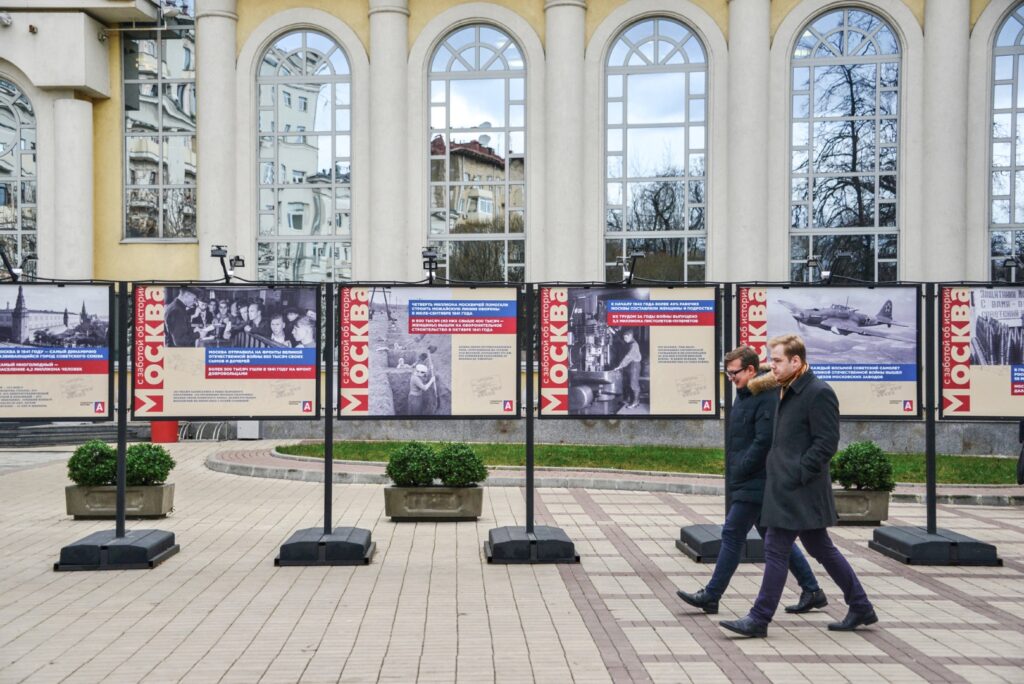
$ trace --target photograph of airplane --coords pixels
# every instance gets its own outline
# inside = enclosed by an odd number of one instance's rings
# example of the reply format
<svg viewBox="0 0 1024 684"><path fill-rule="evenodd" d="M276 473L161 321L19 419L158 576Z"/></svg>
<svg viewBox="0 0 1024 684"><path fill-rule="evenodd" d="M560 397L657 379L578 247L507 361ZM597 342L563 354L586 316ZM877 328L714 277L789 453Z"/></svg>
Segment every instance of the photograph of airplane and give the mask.
<svg viewBox="0 0 1024 684"><path fill-rule="evenodd" d="M893 286L872 288L836 287L822 288L800 287L785 288L775 287L767 288L767 333L770 337L794 332L805 339L809 364L918 364L917 345L918 293L915 288Z"/></svg>
<svg viewBox="0 0 1024 684"><path fill-rule="evenodd" d="M875 316L870 316L847 304L832 304L823 308L803 308L780 298L777 302L789 310L799 325L816 327L843 336L854 334L899 339L903 336L895 336L874 328L884 326L890 329L894 326L909 328L909 324L893 320L893 302L888 298Z"/></svg>

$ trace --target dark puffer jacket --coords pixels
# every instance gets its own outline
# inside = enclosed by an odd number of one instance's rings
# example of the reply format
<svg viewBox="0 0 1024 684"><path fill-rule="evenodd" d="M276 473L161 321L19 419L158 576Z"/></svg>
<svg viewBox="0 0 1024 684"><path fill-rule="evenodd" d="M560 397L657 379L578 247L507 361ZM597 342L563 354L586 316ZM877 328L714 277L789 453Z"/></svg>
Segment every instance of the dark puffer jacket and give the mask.
<svg viewBox="0 0 1024 684"><path fill-rule="evenodd" d="M731 409L727 429L727 453L726 457L727 485L732 500L762 504L766 479L766 458L772 442L772 425L778 401L778 383L771 373L763 373L750 381L746 388L737 390L737 398Z"/></svg>

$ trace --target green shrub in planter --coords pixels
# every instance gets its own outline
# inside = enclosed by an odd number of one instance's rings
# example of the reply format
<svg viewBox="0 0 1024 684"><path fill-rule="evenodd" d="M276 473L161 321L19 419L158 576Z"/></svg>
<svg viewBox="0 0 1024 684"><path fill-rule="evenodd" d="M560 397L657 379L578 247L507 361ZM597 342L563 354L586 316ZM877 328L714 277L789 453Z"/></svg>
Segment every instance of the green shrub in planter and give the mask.
<svg viewBox="0 0 1024 684"><path fill-rule="evenodd" d="M158 444L144 443L138 443L128 447L126 454L126 486L147 486L163 484L166 480L171 470L176 464L166 448Z"/></svg>
<svg viewBox="0 0 1024 684"><path fill-rule="evenodd" d="M485 466L479 455L468 445L464 443L443 443L437 453L437 464L435 472L445 486L454 487L466 487L471 486L486 479L488 474Z"/></svg>
<svg viewBox="0 0 1024 684"><path fill-rule="evenodd" d="M849 445L836 456L831 463L831 477L834 482L838 482L846 489L892 491L895 487L892 464L889 459L879 446L869 440L868 441L854 442Z"/></svg>
<svg viewBox="0 0 1024 684"><path fill-rule="evenodd" d="M386 473L396 486L405 487L426 486L432 484L435 474L436 455L433 449L424 443L412 441L403 444L390 453Z"/></svg>
<svg viewBox="0 0 1024 684"><path fill-rule="evenodd" d="M68 463L68 476L76 485L85 486L100 486L116 484L116 450L101 440L91 440L76 448Z"/></svg>

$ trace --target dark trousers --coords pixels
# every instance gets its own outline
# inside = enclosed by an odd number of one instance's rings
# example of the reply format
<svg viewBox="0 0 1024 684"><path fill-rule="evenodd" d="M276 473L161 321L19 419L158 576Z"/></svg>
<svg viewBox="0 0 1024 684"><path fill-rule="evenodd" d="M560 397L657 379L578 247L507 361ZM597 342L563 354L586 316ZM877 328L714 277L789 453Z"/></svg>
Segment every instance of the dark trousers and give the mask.
<svg viewBox="0 0 1024 684"><path fill-rule="evenodd" d="M640 372L640 364L637 362L631 362L623 368L624 400L628 403L634 404L640 402L640 384L639 380ZM628 386L629 392L629 397L625 397L625 391Z"/></svg>
<svg viewBox="0 0 1024 684"><path fill-rule="evenodd" d="M765 569L759 593L749 616L761 624L770 623L780 601L786 579L790 553L794 541L798 537L809 554L821 564L843 592L845 602L855 612L864 613L872 609L871 603L850 564L832 542L825 528L799 531L773 527L768 529L765 544Z"/></svg>
<svg viewBox="0 0 1024 684"><path fill-rule="evenodd" d="M730 505L722 531L722 542L712 577L704 590L718 600L724 594L739 563L742 547L751 528L755 526L761 512L761 504L752 502L734 501ZM798 547L794 543L791 550L788 567L804 591L815 591L820 588L805 557ZM764 538L766 529L757 524L758 531Z"/></svg>

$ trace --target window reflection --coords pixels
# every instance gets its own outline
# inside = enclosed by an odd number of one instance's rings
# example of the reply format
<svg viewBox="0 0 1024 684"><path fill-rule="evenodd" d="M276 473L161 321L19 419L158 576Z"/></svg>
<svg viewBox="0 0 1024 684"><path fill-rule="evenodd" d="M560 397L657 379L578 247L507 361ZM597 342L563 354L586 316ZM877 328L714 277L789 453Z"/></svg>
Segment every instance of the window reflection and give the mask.
<svg viewBox="0 0 1024 684"><path fill-rule="evenodd" d="M993 61L991 147L991 172L989 186L989 219L991 278L995 280L1024 283L1024 269L1016 265L1014 258L1024 261L1024 99L1021 88L1021 70L1024 59L1024 7L1019 6L1006 17L997 33L992 56Z"/></svg>
<svg viewBox="0 0 1024 684"><path fill-rule="evenodd" d="M624 30L611 47L606 67L606 131L605 194L606 275L615 281L622 277L616 259L635 250L648 254L639 267L637 276L671 280L704 279L706 216L706 93L707 63L704 47L697 36L683 24L664 17L641 20ZM649 239L626 239L626 234L657 233ZM688 250L687 245L702 245Z"/></svg>
<svg viewBox="0 0 1024 684"><path fill-rule="evenodd" d="M130 238L157 239L192 238L196 236L195 205L197 162L195 139L196 125L195 42L192 24L192 1L178 0L176 6L180 11L175 26L157 30L133 31L123 34L122 64L123 70L123 106L125 130L125 237Z"/></svg>
<svg viewBox="0 0 1024 684"><path fill-rule="evenodd" d="M259 186L257 205L259 277L274 280L337 281L351 279L351 100L349 63L342 49L334 40L316 31L296 31L280 36L263 55L257 81L258 100L257 175Z"/></svg>
<svg viewBox="0 0 1024 684"><path fill-rule="evenodd" d="M0 78L0 239L8 256L15 265L21 265L30 276L35 273L37 197L36 192L36 119L33 107L25 94L13 82Z"/></svg>
<svg viewBox="0 0 1024 684"><path fill-rule="evenodd" d="M819 16L803 31L792 55L790 83L792 94L790 213L791 239L791 279L800 280L818 277L806 267L807 258L816 257L836 276L872 281L897 279L897 183L899 47L891 30L882 19L866 11L840 8ZM884 227L886 235L877 235Z"/></svg>
<svg viewBox="0 0 1024 684"><path fill-rule="evenodd" d="M510 36L495 27L477 25L460 28L446 37L432 55L428 86L431 104L427 124L429 132L429 205L426 229L439 251L442 277L466 281L522 281L525 277L525 126L526 116L524 64L520 50Z"/></svg>

